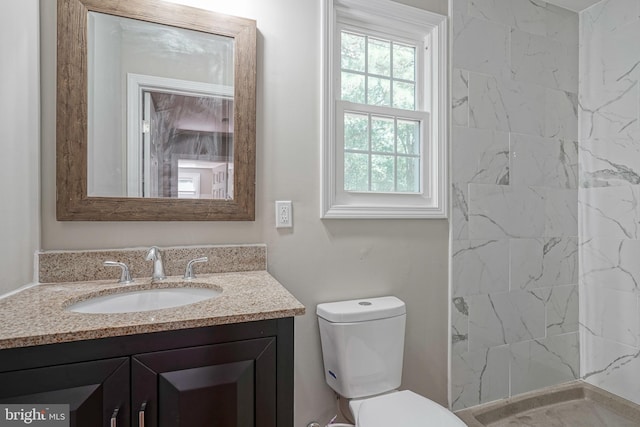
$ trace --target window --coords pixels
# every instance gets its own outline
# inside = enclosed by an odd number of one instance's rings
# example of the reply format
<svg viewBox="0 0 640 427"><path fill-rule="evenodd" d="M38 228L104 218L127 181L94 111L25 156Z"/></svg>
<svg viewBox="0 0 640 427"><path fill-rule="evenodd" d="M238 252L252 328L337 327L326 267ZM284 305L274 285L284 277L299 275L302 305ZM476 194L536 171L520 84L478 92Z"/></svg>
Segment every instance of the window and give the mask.
<svg viewBox="0 0 640 427"><path fill-rule="evenodd" d="M324 69L322 218L409 218L446 217L446 69L446 17L386 0L324 0Z"/></svg>

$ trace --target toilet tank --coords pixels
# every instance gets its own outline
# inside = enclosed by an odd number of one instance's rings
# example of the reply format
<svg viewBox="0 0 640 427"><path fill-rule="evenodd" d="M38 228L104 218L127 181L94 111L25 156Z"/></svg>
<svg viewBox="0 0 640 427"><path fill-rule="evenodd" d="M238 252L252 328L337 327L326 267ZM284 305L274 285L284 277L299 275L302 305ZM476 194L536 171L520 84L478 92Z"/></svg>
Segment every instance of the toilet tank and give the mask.
<svg viewBox="0 0 640 427"><path fill-rule="evenodd" d="M361 398L394 390L400 386L402 371L406 310L404 302L395 297L389 296L319 304L317 310L321 340L326 381L332 389L345 398Z"/></svg>

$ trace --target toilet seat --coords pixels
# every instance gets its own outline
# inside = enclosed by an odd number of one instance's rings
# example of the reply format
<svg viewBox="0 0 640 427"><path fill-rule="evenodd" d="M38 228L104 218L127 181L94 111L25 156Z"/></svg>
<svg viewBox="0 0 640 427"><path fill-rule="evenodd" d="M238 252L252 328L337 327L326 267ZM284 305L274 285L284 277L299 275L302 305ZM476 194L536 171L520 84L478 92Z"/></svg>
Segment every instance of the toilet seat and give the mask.
<svg viewBox="0 0 640 427"><path fill-rule="evenodd" d="M356 423L357 427L466 427L466 424L447 409L432 401L411 391L405 390L362 400L357 406Z"/></svg>

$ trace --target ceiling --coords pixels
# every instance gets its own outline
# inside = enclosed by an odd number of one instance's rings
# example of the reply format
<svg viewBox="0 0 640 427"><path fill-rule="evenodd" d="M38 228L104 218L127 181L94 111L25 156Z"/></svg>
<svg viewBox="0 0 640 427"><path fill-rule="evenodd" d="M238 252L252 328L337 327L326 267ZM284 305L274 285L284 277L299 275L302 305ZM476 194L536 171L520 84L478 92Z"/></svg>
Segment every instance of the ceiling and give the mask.
<svg viewBox="0 0 640 427"><path fill-rule="evenodd" d="M555 4L555 5L577 12L579 12L599 2L601 0L547 0L547 3Z"/></svg>

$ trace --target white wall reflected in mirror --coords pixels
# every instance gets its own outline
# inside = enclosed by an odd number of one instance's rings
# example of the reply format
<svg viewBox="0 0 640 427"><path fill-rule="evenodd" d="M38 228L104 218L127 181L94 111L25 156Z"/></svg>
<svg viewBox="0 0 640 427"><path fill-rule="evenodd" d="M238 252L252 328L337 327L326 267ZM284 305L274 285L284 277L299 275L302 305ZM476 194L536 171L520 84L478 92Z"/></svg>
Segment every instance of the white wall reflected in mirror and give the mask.
<svg viewBox="0 0 640 427"><path fill-rule="evenodd" d="M89 79L88 114L88 165L87 176L89 196L124 197L179 198L178 160L194 160L225 165L227 175L234 169L227 165L233 162L233 121L234 42L232 38L92 12L88 16L88 75ZM217 192L200 191L200 198L233 199L233 191L232 187ZM225 182L234 182L227 176Z"/></svg>
<svg viewBox="0 0 640 427"><path fill-rule="evenodd" d="M226 162L212 162L193 160L179 160L178 165L178 198L205 199L228 199L233 193L233 170L229 168L230 163Z"/></svg>

